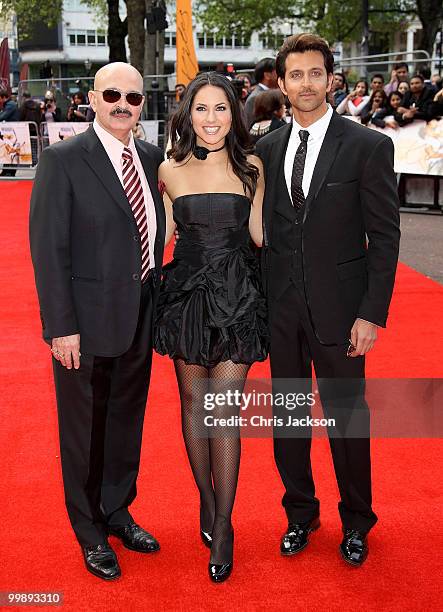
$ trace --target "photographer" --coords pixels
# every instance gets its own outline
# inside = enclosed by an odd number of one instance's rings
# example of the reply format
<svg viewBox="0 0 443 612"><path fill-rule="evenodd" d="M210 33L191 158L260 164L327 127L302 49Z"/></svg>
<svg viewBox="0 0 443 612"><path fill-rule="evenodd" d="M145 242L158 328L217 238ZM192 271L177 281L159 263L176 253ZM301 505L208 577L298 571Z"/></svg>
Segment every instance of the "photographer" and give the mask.
<svg viewBox="0 0 443 612"><path fill-rule="evenodd" d="M57 107L54 94L49 90L45 94L42 110L44 116L44 120L48 123L53 122L59 122L62 120L61 115L61 110Z"/></svg>
<svg viewBox="0 0 443 612"><path fill-rule="evenodd" d="M84 92L79 91L72 95L72 103L68 110L67 115L67 120L71 122L86 122L86 114L78 110L79 105L87 105L86 98Z"/></svg>

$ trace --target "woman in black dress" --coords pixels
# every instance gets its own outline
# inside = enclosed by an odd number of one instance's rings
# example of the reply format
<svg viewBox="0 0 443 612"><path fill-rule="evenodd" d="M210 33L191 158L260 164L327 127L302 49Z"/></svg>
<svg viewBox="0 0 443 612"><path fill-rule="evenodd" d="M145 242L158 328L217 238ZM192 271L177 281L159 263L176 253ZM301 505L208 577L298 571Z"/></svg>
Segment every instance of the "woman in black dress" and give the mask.
<svg viewBox="0 0 443 612"><path fill-rule="evenodd" d="M167 222L166 242L170 240L177 227L179 235L172 262L165 266L157 311L154 339L155 349L161 354L168 354L174 361L181 401L183 435L191 467L200 495L200 527L202 540L211 549L209 576L215 582L221 582L230 576L233 560L233 533L231 518L237 485L240 455L239 427L210 428L203 424L205 416L224 418L237 414L240 406L217 406L209 412L205 407L205 395L242 390L251 364L266 359L268 348L265 299L262 292L257 259L251 245L251 238L260 247L262 242L262 224L261 211L264 188L261 160L252 155L247 131L243 124L234 88L225 76L215 73L205 73L196 77L188 86L181 104L171 123L171 147L167 160L159 167L159 178L163 185Z"/></svg>

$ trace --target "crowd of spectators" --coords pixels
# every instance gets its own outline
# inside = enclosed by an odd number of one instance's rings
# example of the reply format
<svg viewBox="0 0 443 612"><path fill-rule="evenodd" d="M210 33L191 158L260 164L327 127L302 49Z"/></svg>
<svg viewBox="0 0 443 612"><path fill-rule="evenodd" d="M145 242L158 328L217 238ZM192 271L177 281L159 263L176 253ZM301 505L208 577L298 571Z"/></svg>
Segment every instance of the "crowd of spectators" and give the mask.
<svg viewBox="0 0 443 612"><path fill-rule="evenodd" d="M442 78L437 74L431 76L429 69L425 68L419 72L410 76L408 65L402 62L395 65L391 73L390 80L386 85L383 74L374 74L371 79L369 87L365 80L358 80L350 91L346 76L343 72L335 72L330 100L332 105L339 114L359 116L364 125L372 124L382 128L389 127L395 129L411 123L415 120L422 120L427 121L443 116L443 99Z"/></svg>

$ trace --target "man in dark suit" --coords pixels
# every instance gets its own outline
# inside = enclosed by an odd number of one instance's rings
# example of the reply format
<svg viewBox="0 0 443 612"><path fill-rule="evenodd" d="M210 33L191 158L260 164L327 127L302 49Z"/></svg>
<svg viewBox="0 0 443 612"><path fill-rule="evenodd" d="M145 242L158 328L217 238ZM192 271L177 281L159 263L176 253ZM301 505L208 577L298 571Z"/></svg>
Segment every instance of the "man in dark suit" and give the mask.
<svg viewBox="0 0 443 612"><path fill-rule="evenodd" d="M144 417L152 358L152 323L164 248L165 222L164 206L157 188L157 169L163 158L161 150L143 141L135 141L131 130L139 118L143 102L143 79L136 69L125 63L112 63L97 71L93 91L88 93L97 118L86 132L44 150L39 162L31 200L30 229L31 250L39 299L44 339L51 345L58 410L62 466L66 504L71 524L82 548L87 569L99 578L112 579L121 575L118 561L107 539L109 534L119 537L127 548L141 552L157 551L160 546L153 536L136 524L128 509L135 498Z"/></svg>
<svg viewBox="0 0 443 612"><path fill-rule="evenodd" d="M287 38L277 57L276 65L280 89L289 97L293 110L293 123L263 138L257 145L257 152L264 162L266 186L263 212L264 218L263 280L268 294L271 331L270 359L274 388L280 388L283 379L299 379L310 382L312 363L315 369L324 412L337 423L328 431L340 497L339 509L344 535L340 550L344 559L352 565L361 565L368 554L366 535L378 519L372 509L369 431L369 412L364 396L365 356L377 339L377 327L385 327L394 282L399 244L399 208L393 164L393 145L389 138L337 115L325 100L333 79L333 57L325 40L313 35L301 34ZM289 525L281 543L281 554L292 555L307 546L309 534L319 526L319 502L316 497L310 462L311 431L308 427L305 434L287 434L276 428L274 445L276 462L286 490L283 499ZM358 417L357 429L348 430L354 415Z"/></svg>

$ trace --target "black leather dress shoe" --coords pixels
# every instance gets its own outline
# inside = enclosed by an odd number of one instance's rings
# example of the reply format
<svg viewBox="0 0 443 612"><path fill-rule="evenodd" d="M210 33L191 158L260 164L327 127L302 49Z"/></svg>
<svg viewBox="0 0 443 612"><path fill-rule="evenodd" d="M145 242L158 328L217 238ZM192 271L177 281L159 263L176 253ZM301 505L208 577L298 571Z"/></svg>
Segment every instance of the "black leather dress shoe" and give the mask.
<svg viewBox="0 0 443 612"><path fill-rule="evenodd" d="M133 522L121 527L109 526L108 529L109 534L118 537L126 548L138 552L146 553L159 551L160 547L159 542L148 532L134 522Z"/></svg>
<svg viewBox="0 0 443 612"><path fill-rule="evenodd" d="M107 580L113 580L121 576L121 572L114 550L107 544L100 544L93 546L83 547L83 554L87 570L98 577Z"/></svg>
<svg viewBox="0 0 443 612"><path fill-rule="evenodd" d="M366 534L357 530L347 529L344 532L344 537L339 548L342 558L348 563L354 566L361 566L367 557L368 555L368 546L366 536Z"/></svg>
<svg viewBox="0 0 443 612"><path fill-rule="evenodd" d="M231 533L231 544L226 548L230 549L230 553L231 561L220 564L217 564L209 562L208 566L208 570L209 576L212 582L216 583L220 583L226 581L230 576L232 572L233 566L233 556L234 536L234 532L232 528Z"/></svg>
<svg viewBox="0 0 443 612"><path fill-rule="evenodd" d="M289 556L296 554L305 548L308 544L308 535L320 527L320 522L318 518L311 521L303 523L289 523L288 528L282 539L280 549L282 555Z"/></svg>
<svg viewBox="0 0 443 612"><path fill-rule="evenodd" d="M204 531L201 528L200 533L203 544L208 548L211 548L212 542L212 534Z"/></svg>

